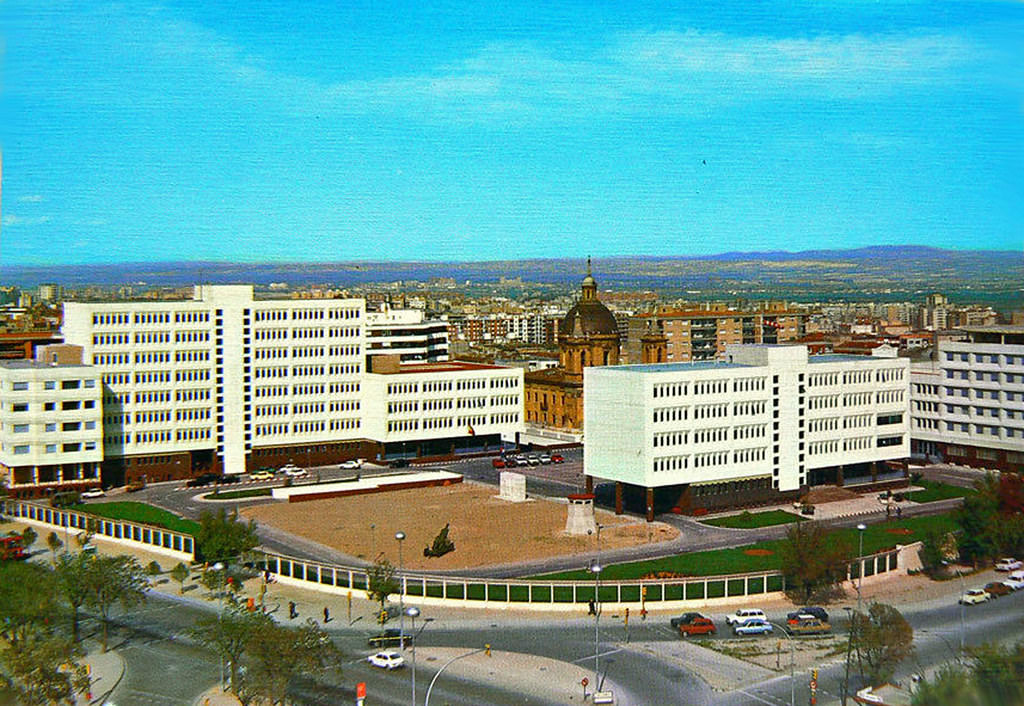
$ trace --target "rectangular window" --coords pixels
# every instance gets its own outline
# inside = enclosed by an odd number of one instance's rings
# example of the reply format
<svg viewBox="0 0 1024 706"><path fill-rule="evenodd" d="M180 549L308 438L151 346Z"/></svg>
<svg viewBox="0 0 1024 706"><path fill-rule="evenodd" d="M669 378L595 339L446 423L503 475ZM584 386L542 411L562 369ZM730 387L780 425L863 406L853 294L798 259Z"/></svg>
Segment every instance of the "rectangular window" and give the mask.
<svg viewBox="0 0 1024 706"><path fill-rule="evenodd" d="M44 381L44 389L49 390L54 390L56 387L56 382L52 380L46 380L48 381Z"/></svg>
<svg viewBox="0 0 1024 706"><path fill-rule="evenodd" d="M12 452L16 455L21 455L28 454L30 447L27 445L15 445Z"/></svg>
<svg viewBox="0 0 1024 706"><path fill-rule="evenodd" d="M877 438L877 447L886 447L898 445L902 444L902 436L881 437Z"/></svg>
<svg viewBox="0 0 1024 706"><path fill-rule="evenodd" d="M96 427L96 422L94 421L88 421L84 423L84 428L87 429L95 429Z"/></svg>
<svg viewBox="0 0 1024 706"><path fill-rule="evenodd" d="M26 381L16 381L18 382L13 382L11 388L15 391L26 391L29 387L29 383Z"/></svg>
<svg viewBox="0 0 1024 706"><path fill-rule="evenodd" d="M62 431L76 431L80 430L81 426L81 422L66 422L62 424Z"/></svg>
<svg viewBox="0 0 1024 706"><path fill-rule="evenodd" d="M12 412L23 412L28 411L28 403L14 403L11 408Z"/></svg>
<svg viewBox="0 0 1024 706"><path fill-rule="evenodd" d="M67 410L75 410L80 408L80 402L76 400L72 401L66 401L62 402L61 409L66 411Z"/></svg>
<svg viewBox="0 0 1024 706"><path fill-rule="evenodd" d="M62 447L62 451L66 453L69 452L78 452L81 448L81 443L76 442L74 443L65 443Z"/></svg>
<svg viewBox="0 0 1024 706"><path fill-rule="evenodd" d="M14 424L13 427L13 433L27 433L29 430L29 424Z"/></svg>
<svg viewBox="0 0 1024 706"><path fill-rule="evenodd" d="M88 388L92 388L96 386L96 381L93 379L88 379L84 380L84 387Z"/></svg>
<svg viewBox="0 0 1024 706"><path fill-rule="evenodd" d="M50 453L56 453L57 451L57 445L55 444L47 444L45 448L45 452L49 454Z"/></svg>
<svg viewBox="0 0 1024 706"><path fill-rule="evenodd" d="M65 380L61 382L61 389L67 390L68 389L79 389L81 381L77 380Z"/></svg>
<svg viewBox="0 0 1024 706"><path fill-rule="evenodd" d="M92 441L87 441L89 442L85 442L84 447L85 450L95 450L96 446L96 442Z"/></svg>
<svg viewBox="0 0 1024 706"><path fill-rule="evenodd" d="M879 415L877 418L877 426L903 423L902 422L902 414L891 414L889 415Z"/></svg>
<svg viewBox="0 0 1024 706"><path fill-rule="evenodd" d="M48 402L44 403L44 410L47 411L54 411L56 408L56 404L53 402Z"/></svg>

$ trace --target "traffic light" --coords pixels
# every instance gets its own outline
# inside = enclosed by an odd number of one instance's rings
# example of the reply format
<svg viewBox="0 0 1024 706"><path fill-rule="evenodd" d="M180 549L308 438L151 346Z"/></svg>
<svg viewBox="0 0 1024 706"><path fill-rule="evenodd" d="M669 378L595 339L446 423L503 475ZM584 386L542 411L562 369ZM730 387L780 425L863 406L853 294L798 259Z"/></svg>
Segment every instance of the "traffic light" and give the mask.
<svg viewBox="0 0 1024 706"><path fill-rule="evenodd" d="M485 644L485 652L486 656L490 657L491 655L491 645L489 644Z"/></svg>

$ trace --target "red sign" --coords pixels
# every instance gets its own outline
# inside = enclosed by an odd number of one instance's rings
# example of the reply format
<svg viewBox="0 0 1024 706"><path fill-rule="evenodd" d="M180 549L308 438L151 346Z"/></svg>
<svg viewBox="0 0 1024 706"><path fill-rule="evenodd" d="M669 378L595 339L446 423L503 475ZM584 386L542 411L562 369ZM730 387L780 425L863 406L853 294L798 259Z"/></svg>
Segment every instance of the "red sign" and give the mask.
<svg viewBox="0 0 1024 706"><path fill-rule="evenodd" d="M356 697L359 699L364 699L366 696L366 686L365 682L359 682L356 686Z"/></svg>
<svg viewBox="0 0 1024 706"><path fill-rule="evenodd" d="M585 687L589 684L589 681L587 677L583 677L581 680L581 684L584 688Z"/></svg>

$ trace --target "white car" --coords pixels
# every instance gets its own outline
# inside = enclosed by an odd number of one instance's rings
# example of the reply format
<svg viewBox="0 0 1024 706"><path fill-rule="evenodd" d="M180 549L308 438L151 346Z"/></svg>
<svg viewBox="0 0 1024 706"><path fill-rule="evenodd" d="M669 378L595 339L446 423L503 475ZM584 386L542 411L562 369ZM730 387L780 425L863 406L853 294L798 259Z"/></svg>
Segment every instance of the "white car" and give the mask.
<svg viewBox="0 0 1024 706"><path fill-rule="evenodd" d="M541 464L547 465L552 463L551 456L546 453L539 455L539 460Z"/></svg>
<svg viewBox="0 0 1024 706"><path fill-rule="evenodd" d="M385 669L391 670L404 666L404 658L398 652L392 651L381 651L367 657L367 662L374 666Z"/></svg>
<svg viewBox="0 0 1024 706"><path fill-rule="evenodd" d="M308 475L306 469L290 464L288 464L279 469L279 471L290 477L302 477Z"/></svg>
<svg viewBox="0 0 1024 706"><path fill-rule="evenodd" d="M104 497L106 492L101 488L92 488L84 491L80 494L82 498L95 498Z"/></svg>
<svg viewBox="0 0 1024 706"><path fill-rule="evenodd" d="M970 589L963 593L959 601L961 604L968 605L978 604L989 601L991 598L991 594L982 589Z"/></svg>
<svg viewBox="0 0 1024 706"><path fill-rule="evenodd" d="M1004 579L1001 583L1007 586L1011 589L1015 591L1019 590L1024 589L1024 579L1011 577Z"/></svg>
<svg viewBox="0 0 1024 706"><path fill-rule="evenodd" d="M1024 568L1024 563L1014 558L1001 558L995 563L995 571L1012 572Z"/></svg>
<svg viewBox="0 0 1024 706"><path fill-rule="evenodd" d="M354 470L362 468L362 461L357 459L354 459L343 462L339 467L343 470Z"/></svg>
<svg viewBox="0 0 1024 706"><path fill-rule="evenodd" d="M752 619L758 619L762 621L768 621L765 613L760 609L739 609L734 614L726 616L726 623L729 625L736 625Z"/></svg>

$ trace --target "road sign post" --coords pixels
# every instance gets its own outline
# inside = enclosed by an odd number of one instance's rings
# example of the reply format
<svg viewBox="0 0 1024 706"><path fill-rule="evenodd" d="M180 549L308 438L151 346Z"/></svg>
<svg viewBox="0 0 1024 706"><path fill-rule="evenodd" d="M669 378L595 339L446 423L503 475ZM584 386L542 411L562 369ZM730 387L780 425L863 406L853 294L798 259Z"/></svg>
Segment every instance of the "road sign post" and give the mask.
<svg viewBox="0 0 1024 706"><path fill-rule="evenodd" d="M587 677L583 677L580 682L583 689L583 699L585 702L588 696L587 687L589 683L589 679Z"/></svg>

